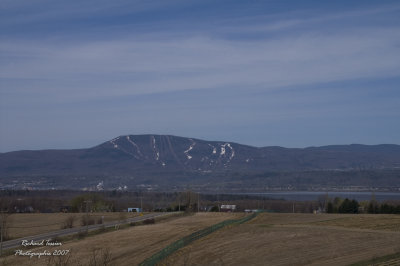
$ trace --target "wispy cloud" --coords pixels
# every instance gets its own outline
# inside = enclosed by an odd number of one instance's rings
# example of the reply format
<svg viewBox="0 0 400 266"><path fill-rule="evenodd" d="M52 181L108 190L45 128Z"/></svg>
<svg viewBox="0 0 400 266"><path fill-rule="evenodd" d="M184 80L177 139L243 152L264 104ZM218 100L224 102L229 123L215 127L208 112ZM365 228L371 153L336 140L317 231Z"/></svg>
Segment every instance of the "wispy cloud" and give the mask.
<svg viewBox="0 0 400 266"><path fill-rule="evenodd" d="M38 132L32 121L45 128L59 119L66 121L66 126L84 127L85 121L100 121L102 117L120 117L112 122L116 134L119 129L129 131L129 127L125 127L130 112L147 113L148 119L135 118L135 128L147 132L165 132L171 124L182 132L202 132L196 127L213 129L213 136L223 136L216 128L218 123L225 123L224 127L243 128L264 119L265 124L303 118L310 123L333 111L335 106L327 103L328 109L319 103L323 93L332 99L344 92L337 86L320 86L328 83L347 84L355 81L395 79L400 76L400 24L397 14L400 7L397 3L387 5L357 6L350 10L340 6L330 10L319 7L295 8L289 11L281 10L270 13L265 6L249 8L244 4L227 10L225 5L214 6L213 1L189 3L185 1L132 1L74 1L70 2L38 1L3 1L1 8L2 21L0 37L1 127L1 140L11 144L19 140L11 133L18 131L26 125L29 130ZM371 105L372 98L365 99L369 106L382 110L382 116L389 116L399 98L399 93L383 89L390 96L386 107L383 100ZM340 96L334 105L358 117L366 113L365 104L360 102L355 106ZM182 110L189 110L190 106L202 109L193 111L194 118L186 118ZM220 105L218 101L207 100L215 93L228 102ZM142 98L134 107L119 100ZM168 114L168 122L163 122L158 113ZM300 100L290 103L287 99L292 97ZM308 87L316 91L310 94L306 93ZM166 95L174 95L181 103ZM186 130L179 122L185 120ZM197 100L203 99L204 103L197 105ZM81 115L71 112L74 107ZM103 126L91 124L92 129ZM346 121L345 111L340 116ZM6 121L10 127L4 129ZM282 92L278 98L276 91ZM196 125L190 123L195 118Z"/></svg>
<svg viewBox="0 0 400 266"><path fill-rule="evenodd" d="M345 30L326 35L316 32L307 32L300 36L286 36L275 39L254 42L246 40L234 41L217 39L204 36L188 36L183 38L164 40L148 40L144 41L128 38L119 40L78 43L65 45L57 43L27 42L18 44L11 42L3 42L0 46L3 55L6 55L0 67L0 77L4 79L41 79L57 83L48 88L36 88L50 93L54 90L59 97L71 96L71 91L78 90L81 96L94 97L92 96L125 95L205 88L216 88L237 85L253 87L257 85L266 89L282 86L319 83L324 82L372 77L396 76L400 74L400 32L398 28L370 28L357 31ZM25 91L33 85L30 81L22 90Z"/></svg>

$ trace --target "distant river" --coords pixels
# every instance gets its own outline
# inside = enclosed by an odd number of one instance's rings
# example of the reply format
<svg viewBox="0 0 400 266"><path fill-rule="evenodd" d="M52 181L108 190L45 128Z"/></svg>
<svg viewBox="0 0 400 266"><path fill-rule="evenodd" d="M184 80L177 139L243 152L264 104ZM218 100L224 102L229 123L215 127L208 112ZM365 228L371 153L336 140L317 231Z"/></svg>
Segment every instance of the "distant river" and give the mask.
<svg viewBox="0 0 400 266"><path fill-rule="evenodd" d="M292 191L290 192L279 192L257 193L242 193L248 195L252 195L265 196L266 198L281 199L289 200L294 201L308 201L317 200L319 196L324 196L327 194L329 198L333 198L338 197L343 198L354 199L358 201L371 200L373 194L377 201L396 200L400 200L400 193L392 192L331 192L323 192L301 191Z"/></svg>

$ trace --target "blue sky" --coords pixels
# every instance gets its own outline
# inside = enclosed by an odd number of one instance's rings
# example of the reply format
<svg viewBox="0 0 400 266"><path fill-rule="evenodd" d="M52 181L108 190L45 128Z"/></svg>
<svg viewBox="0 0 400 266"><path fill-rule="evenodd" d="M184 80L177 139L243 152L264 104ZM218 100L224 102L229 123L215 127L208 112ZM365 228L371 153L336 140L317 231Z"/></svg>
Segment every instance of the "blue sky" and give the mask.
<svg viewBox="0 0 400 266"><path fill-rule="evenodd" d="M0 152L25 149L78 148L90 147L124 134L168 134L212 140L227 140L257 146L277 145L287 147L299 147L357 143L370 144L389 143L400 144L400 3L396 1L124 1L105 1L1 0L0 6Z"/></svg>

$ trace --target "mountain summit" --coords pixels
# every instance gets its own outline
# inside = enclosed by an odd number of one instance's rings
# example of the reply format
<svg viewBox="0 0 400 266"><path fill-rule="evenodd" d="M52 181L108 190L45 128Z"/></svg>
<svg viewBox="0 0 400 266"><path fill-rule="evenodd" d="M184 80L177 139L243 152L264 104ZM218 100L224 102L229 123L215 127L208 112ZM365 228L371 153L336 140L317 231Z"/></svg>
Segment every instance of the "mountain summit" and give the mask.
<svg viewBox="0 0 400 266"><path fill-rule="evenodd" d="M169 184L177 186L183 183L202 182L210 183L220 181L217 177L238 176L241 181L248 181L258 175L257 184L263 183L262 176L273 174L282 179L282 173L297 173L298 178L304 177L304 172L310 172L314 181L316 172L356 172L358 177L360 171L396 171L400 169L400 145L338 145L318 147L300 148L265 147L259 148L230 142L218 141L210 141L166 135L123 135L89 149L61 150L20 151L0 154L0 181L4 186L17 178L33 180L37 185L37 178L45 179L44 183L48 184L48 178L57 188L61 176L76 181L70 183L89 183L95 178L114 181L120 179L132 185L140 182ZM298 180L297 184L303 184L302 180ZM243 178L251 174L250 178Z"/></svg>

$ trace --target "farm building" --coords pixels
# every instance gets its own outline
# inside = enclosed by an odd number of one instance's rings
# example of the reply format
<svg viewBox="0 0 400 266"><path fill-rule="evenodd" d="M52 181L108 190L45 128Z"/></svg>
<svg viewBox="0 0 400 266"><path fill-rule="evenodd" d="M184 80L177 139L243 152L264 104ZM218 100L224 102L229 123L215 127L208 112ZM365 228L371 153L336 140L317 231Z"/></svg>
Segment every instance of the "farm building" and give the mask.
<svg viewBox="0 0 400 266"><path fill-rule="evenodd" d="M128 212L142 212L141 208L128 208Z"/></svg>
<svg viewBox="0 0 400 266"><path fill-rule="evenodd" d="M234 212L236 209L236 205L221 205L220 210L222 212Z"/></svg>

